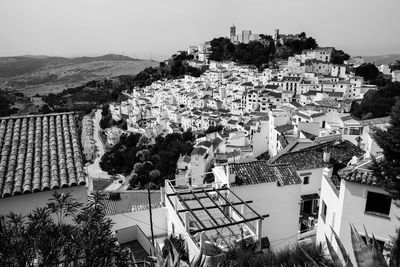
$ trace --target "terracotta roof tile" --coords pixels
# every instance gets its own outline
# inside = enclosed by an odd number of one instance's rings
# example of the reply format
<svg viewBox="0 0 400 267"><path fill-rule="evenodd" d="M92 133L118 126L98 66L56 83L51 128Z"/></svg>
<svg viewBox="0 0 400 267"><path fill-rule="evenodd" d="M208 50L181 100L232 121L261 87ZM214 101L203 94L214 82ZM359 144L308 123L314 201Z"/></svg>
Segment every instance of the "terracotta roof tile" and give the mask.
<svg viewBox="0 0 400 267"><path fill-rule="evenodd" d="M365 160L358 163L360 164L355 165L351 165L338 171L338 175L339 175L341 179L343 179L347 181L375 186L380 186L381 184L371 169L372 165L372 161L370 160Z"/></svg>
<svg viewBox="0 0 400 267"><path fill-rule="evenodd" d="M320 168L326 167L336 163L346 163L351 160L353 156L360 157L366 152L359 148L349 141L344 140L337 144L332 143L334 142L329 142L309 147L299 151L280 154L270 160L270 163L282 164L284 163L288 164L292 164L297 170L304 170ZM323 148L332 145L330 161L325 163L323 160Z"/></svg>
<svg viewBox="0 0 400 267"><path fill-rule="evenodd" d="M300 184L301 180L293 167L288 164L270 164L266 161L252 161L254 162L242 163L238 163L228 164L230 174L235 174L235 183L231 184L236 186L273 182L277 182L278 186L282 186L296 184Z"/></svg>
<svg viewBox="0 0 400 267"><path fill-rule="evenodd" d="M0 149L1 153L0 162L0 197L7 197L16 195L55 189L85 184L85 177L83 169L81 150L78 137L78 131L76 127L74 113L56 113L58 114L36 115L32 115L16 117L8 117L0 118Z"/></svg>
<svg viewBox="0 0 400 267"><path fill-rule="evenodd" d="M277 126L275 127L276 131L277 131L281 133L283 133L294 129L294 126L290 124L283 124L285 125Z"/></svg>

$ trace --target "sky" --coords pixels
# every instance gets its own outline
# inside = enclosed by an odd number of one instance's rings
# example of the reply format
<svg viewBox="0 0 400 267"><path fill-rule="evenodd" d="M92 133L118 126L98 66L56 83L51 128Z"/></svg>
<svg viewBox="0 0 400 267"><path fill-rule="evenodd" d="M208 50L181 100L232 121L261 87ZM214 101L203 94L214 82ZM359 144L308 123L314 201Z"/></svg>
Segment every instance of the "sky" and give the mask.
<svg viewBox="0 0 400 267"><path fill-rule="evenodd" d="M229 36L229 26L235 24L238 32L249 29L254 33L272 34L277 27L281 33L299 33L304 31L307 35L315 38L320 46L333 46L352 55L376 55L400 53L400 0L215 0L39 0L0 0L0 56L35 55L64 56L92 56L113 53L122 54L138 58L160 60L165 59L177 51L221 36Z"/></svg>

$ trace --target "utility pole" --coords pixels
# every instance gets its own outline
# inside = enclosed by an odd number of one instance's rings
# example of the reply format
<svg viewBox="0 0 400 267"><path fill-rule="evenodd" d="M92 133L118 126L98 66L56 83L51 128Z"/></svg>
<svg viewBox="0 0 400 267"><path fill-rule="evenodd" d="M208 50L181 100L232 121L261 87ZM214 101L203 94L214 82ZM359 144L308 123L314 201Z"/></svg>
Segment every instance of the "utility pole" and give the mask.
<svg viewBox="0 0 400 267"><path fill-rule="evenodd" d="M149 187L147 188L148 192L148 200L149 204L150 220L151 234L152 240L152 244L155 248L154 237L153 228L152 211L151 200L150 189Z"/></svg>

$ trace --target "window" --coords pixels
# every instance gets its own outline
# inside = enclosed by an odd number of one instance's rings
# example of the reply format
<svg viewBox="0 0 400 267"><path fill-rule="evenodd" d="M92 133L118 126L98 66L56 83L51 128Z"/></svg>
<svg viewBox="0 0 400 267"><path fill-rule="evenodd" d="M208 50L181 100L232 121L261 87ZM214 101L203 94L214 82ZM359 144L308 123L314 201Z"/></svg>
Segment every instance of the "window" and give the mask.
<svg viewBox="0 0 400 267"><path fill-rule="evenodd" d="M349 135L358 135L362 134L361 128L349 128Z"/></svg>
<svg viewBox="0 0 400 267"><path fill-rule="evenodd" d="M323 218L324 224L326 220L327 211L327 207L324 201L322 199L322 203L321 216L322 220Z"/></svg>
<svg viewBox="0 0 400 267"><path fill-rule="evenodd" d="M309 176L304 176L303 179L303 184L309 184Z"/></svg>
<svg viewBox="0 0 400 267"><path fill-rule="evenodd" d="M387 195L374 192L368 192L367 197L365 209L366 214L367 213L372 213L377 215L381 215L388 216L390 212L391 200L391 198Z"/></svg>

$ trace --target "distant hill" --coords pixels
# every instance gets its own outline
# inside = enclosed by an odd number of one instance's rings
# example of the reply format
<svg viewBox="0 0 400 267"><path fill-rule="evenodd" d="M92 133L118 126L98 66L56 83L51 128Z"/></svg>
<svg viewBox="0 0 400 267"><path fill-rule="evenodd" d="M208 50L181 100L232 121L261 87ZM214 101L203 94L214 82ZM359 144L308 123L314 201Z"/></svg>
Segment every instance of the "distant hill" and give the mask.
<svg viewBox="0 0 400 267"><path fill-rule="evenodd" d="M97 80L125 75L134 75L146 68L158 65L158 62L154 61L136 59L121 55L108 54L96 57L79 57L75 58L55 57L51 57L42 55L36 56L29 55L27 56L5 57L0 57L0 89L17 90L28 96L32 96L37 94L46 95L49 93L56 93L68 88L79 86L91 80Z"/></svg>
<svg viewBox="0 0 400 267"><path fill-rule="evenodd" d="M400 54L390 54L386 55L368 56L363 56L363 57L367 63L374 63L377 65L386 64L388 65L392 63L396 62L396 60L400 60Z"/></svg>

